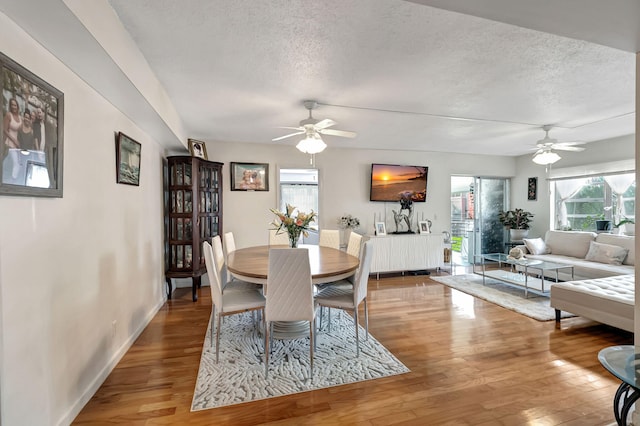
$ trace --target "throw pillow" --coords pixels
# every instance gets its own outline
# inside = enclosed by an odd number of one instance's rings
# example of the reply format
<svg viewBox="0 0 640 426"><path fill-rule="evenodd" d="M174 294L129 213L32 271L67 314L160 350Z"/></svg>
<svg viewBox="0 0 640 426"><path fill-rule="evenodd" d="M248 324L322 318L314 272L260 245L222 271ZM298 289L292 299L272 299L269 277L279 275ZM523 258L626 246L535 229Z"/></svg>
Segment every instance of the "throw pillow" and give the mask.
<svg viewBox="0 0 640 426"><path fill-rule="evenodd" d="M584 260L617 265L621 265L627 255L629 250L618 246L607 244L599 243L592 241L588 252Z"/></svg>
<svg viewBox="0 0 640 426"><path fill-rule="evenodd" d="M535 238L531 239L522 239L529 253L536 255L545 254L551 253L549 249L542 238Z"/></svg>

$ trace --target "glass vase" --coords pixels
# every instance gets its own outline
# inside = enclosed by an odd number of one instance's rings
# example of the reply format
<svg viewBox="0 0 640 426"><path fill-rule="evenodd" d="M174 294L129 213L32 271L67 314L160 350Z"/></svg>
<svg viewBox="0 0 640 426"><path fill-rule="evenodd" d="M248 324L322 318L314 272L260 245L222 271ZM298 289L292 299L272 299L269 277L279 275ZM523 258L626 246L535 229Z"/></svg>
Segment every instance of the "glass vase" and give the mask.
<svg viewBox="0 0 640 426"><path fill-rule="evenodd" d="M292 229L288 231L289 239L289 244L291 248L297 248L300 235L301 231L300 229Z"/></svg>

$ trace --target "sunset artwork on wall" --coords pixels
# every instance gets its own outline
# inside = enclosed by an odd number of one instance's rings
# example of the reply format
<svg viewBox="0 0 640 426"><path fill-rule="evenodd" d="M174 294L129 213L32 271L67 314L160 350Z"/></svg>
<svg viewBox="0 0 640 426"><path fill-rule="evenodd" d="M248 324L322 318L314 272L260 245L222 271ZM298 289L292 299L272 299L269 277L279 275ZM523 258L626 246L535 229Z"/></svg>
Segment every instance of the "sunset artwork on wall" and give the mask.
<svg viewBox="0 0 640 426"><path fill-rule="evenodd" d="M399 201L403 198L410 198L412 202L426 202L427 186L428 167L422 166L409 166L382 164L372 164L371 173L370 201Z"/></svg>

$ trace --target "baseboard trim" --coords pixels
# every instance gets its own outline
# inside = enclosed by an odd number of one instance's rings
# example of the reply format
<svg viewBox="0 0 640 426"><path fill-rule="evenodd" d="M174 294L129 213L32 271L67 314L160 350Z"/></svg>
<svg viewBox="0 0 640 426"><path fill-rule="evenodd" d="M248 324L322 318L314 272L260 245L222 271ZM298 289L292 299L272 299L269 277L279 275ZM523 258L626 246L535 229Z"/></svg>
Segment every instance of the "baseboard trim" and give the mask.
<svg viewBox="0 0 640 426"><path fill-rule="evenodd" d="M165 303L167 302L166 291L162 298L158 303L147 315L140 325L129 337L123 344L113 355L109 361L100 372L83 392L73 405L69 408L66 414L62 416L56 424L60 426L70 425L86 404L93 396L104 382L108 376L113 370L131 347L135 341L148 325Z"/></svg>

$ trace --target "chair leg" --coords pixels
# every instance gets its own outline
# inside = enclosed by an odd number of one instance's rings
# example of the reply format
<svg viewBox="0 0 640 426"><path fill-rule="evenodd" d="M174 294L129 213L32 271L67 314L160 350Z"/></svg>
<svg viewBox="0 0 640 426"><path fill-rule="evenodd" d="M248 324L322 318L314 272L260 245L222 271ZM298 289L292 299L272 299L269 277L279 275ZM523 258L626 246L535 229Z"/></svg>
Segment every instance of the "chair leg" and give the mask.
<svg viewBox="0 0 640 426"><path fill-rule="evenodd" d="M265 362L265 378L268 378L269 352L269 348L270 348L269 342L270 336L269 330L269 326L268 322L265 322L264 332L265 338L264 342Z"/></svg>
<svg viewBox="0 0 640 426"><path fill-rule="evenodd" d="M314 325L314 321L310 321L309 323L310 329L310 378L313 379L313 372L314 352L315 340Z"/></svg>
<svg viewBox="0 0 640 426"><path fill-rule="evenodd" d="M365 322L365 327L366 333L365 340L368 340L368 334L369 336L368 329L368 308L367 299L365 298L363 299L364 303Z"/></svg>
<svg viewBox="0 0 640 426"><path fill-rule="evenodd" d="M213 304L211 321L210 332L210 345L213 346L213 340L214 326L215 324L214 323L216 319L216 308Z"/></svg>
<svg viewBox="0 0 640 426"><path fill-rule="evenodd" d="M355 327L356 341L357 357L359 357L359 335L358 316L358 310L357 305L354 311L354 323Z"/></svg>
<svg viewBox="0 0 640 426"><path fill-rule="evenodd" d="M320 330L322 329L322 325L324 312L324 306L320 306L319 324L318 329Z"/></svg>
<svg viewBox="0 0 640 426"><path fill-rule="evenodd" d="M318 327L316 321L316 317L314 317L314 338L313 342L314 346L314 350L317 346L317 336L319 328Z"/></svg>
<svg viewBox="0 0 640 426"><path fill-rule="evenodd" d="M221 323L221 313L222 312L218 313L217 327L216 334L216 363L218 363L219 355L219 342Z"/></svg>

